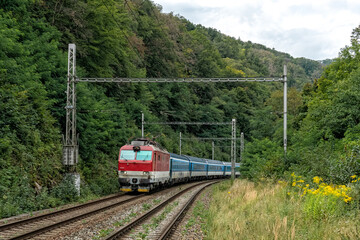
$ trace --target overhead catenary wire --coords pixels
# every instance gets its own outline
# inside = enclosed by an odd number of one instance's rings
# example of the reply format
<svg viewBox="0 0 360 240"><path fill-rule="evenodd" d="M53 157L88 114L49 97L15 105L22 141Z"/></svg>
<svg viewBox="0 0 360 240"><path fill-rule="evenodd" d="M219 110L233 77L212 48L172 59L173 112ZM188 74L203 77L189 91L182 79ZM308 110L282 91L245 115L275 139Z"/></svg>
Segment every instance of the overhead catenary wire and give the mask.
<svg viewBox="0 0 360 240"><path fill-rule="evenodd" d="M186 138L187 137L181 139L188 140L195 140L193 141L200 140L208 140L221 141L232 140L234 139L232 138L215 138L217 137L211 138L192 138L190 137ZM240 138L237 138L233 140L239 141L240 141Z"/></svg>
<svg viewBox="0 0 360 240"><path fill-rule="evenodd" d="M144 125L230 125L233 123L229 122L143 122Z"/></svg>

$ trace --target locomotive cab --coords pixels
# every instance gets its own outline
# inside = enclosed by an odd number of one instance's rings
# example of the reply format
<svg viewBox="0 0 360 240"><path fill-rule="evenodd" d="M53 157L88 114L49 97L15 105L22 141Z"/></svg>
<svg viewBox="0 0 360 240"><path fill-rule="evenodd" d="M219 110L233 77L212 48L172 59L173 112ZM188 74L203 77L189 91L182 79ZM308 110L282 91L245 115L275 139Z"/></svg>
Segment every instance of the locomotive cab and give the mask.
<svg viewBox="0 0 360 240"><path fill-rule="evenodd" d="M169 181L169 160L170 156L168 152L160 147L157 143L144 139L138 139L130 143L132 144L123 146L120 150L118 164L118 169L120 190L126 192L134 191L143 192L148 192L153 188L165 184Z"/></svg>

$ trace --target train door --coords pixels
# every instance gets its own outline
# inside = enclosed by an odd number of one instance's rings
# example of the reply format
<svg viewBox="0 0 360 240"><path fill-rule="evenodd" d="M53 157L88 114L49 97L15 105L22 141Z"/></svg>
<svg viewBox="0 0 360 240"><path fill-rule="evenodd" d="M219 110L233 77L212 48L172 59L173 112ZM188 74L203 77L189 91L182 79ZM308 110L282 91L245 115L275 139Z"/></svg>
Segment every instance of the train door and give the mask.
<svg viewBox="0 0 360 240"><path fill-rule="evenodd" d="M158 153L157 162L157 171L161 171L161 163L162 165L161 160L162 154Z"/></svg>
<svg viewBox="0 0 360 240"><path fill-rule="evenodd" d="M155 172L157 170L156 165L157 154L158 153L154 152L153 163L153 171Z"/></svg>
<svg viewBox="0 0 360 240"><path fill-rule="evenodd" d="M189 161L190 165L189 163L189 168L190 176L191 178L193 174L192 173L192 163L193 162Z"/></svg>
<svg viewBox="0 0 360 240"><path fill-rule="evenodd" d="M209 165L208 161L204 161L206 162L205 169L206 173L206 177L208 177L209 169Z"/></svg>
<svg viewBox="0 0 360 240"><path fill-rule="evenodd" d="M172 180L173 166L173 161L171 157L169 159L169 167L170 181Z"/></svg>

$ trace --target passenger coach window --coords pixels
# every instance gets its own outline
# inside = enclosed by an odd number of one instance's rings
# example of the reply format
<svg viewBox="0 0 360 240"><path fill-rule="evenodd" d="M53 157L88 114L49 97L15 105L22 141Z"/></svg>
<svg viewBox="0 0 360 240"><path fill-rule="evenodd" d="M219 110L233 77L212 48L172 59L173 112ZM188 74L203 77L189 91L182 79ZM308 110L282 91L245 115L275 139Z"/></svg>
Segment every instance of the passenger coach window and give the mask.
<svg viewBox="0 0 360 240"><path fill-rule="evenodd" d="M137 153L136 160L149 160L150 162L152 155L152 151L138 151Z"/></svg>
<svg viewBox="0 0 360 240"><path fill-rule="evenodd" d="M120 156L120 160L134 160L135 158L135 152L132 150L122 150Z"/></svg>

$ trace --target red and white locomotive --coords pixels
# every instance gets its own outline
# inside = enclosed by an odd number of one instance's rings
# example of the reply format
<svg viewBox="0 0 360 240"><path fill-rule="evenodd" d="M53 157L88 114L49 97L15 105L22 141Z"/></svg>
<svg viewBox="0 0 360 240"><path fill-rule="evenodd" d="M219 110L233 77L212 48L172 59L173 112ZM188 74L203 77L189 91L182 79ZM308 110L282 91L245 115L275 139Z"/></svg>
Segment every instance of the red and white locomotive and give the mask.
<svg viewBox="0 0 360 240"><path fill-rule="evenodd" d="M119 182L121 187L121 191L129 191L148 192L152 189L169 183L170 175L169 171L170 167L170 155L168 152L155 142L145 139L138 139L131 142L131 145L126 145L121 147L120 151L118 164L119 176Z"/></svg>

